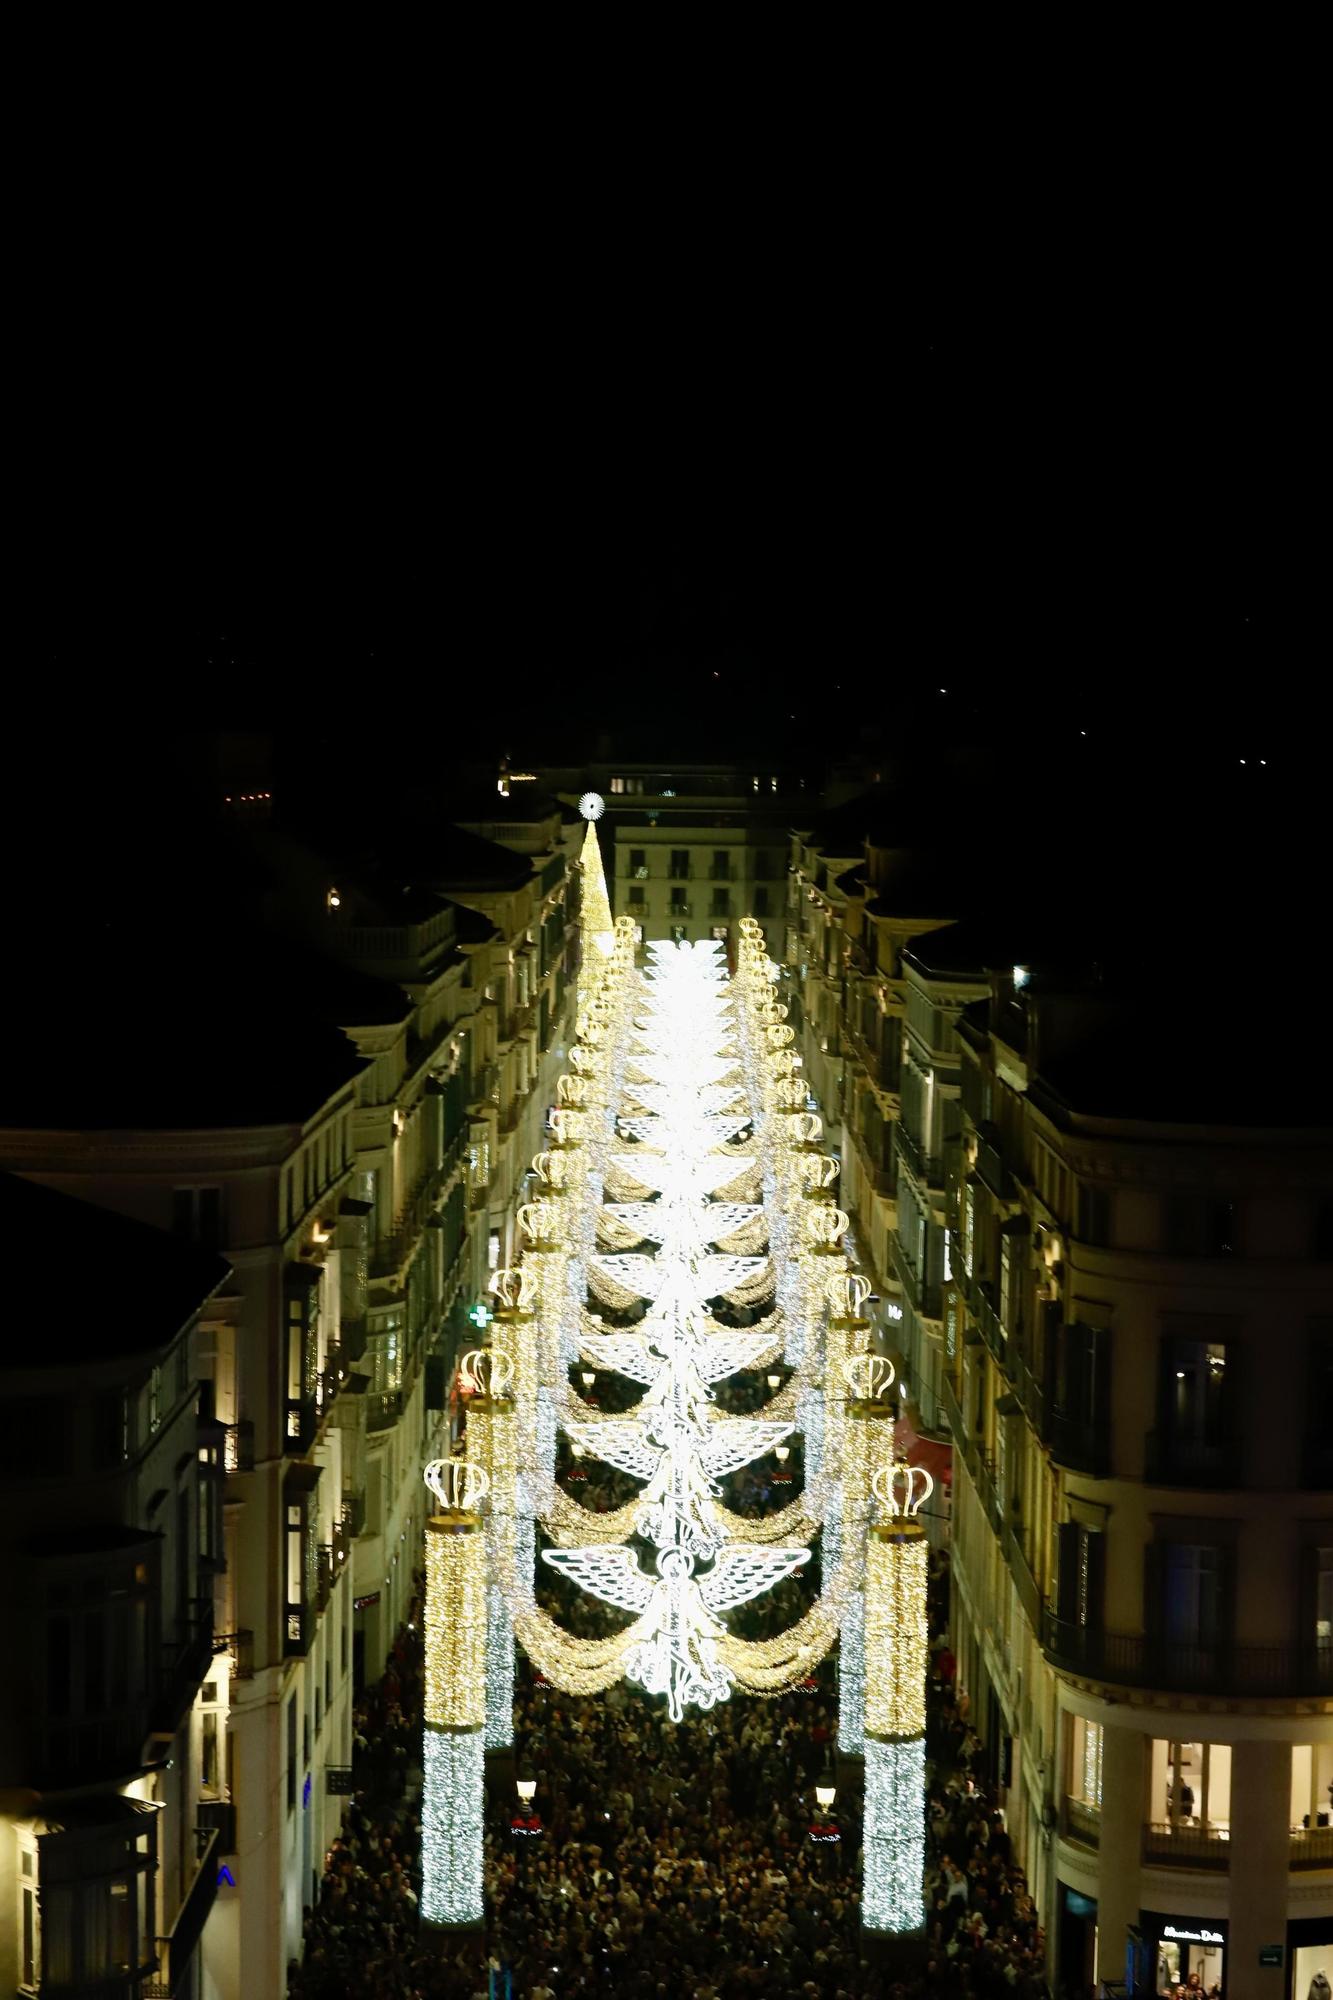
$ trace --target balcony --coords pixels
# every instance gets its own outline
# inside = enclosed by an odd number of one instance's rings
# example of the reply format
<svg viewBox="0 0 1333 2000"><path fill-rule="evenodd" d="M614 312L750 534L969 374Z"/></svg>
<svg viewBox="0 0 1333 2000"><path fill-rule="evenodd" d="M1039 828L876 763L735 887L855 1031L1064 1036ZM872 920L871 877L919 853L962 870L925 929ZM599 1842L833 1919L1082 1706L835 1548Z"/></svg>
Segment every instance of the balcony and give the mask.
<svg viewBox="0 0 1333 2000"><path fill-rule="evenodd" d="M998 1312L989 1294L990 1287L982 1280L966 1285L966 1294L983 1341L994 1360L1003 1368L1008 1368L1008 1341Z"/></svg>
<svg viewBox="0 0 1333 2000"><path fill-rule="evenodd" d="M349 1543L360 1535L364 1526L365 1501L363 1494L343 1494L341 1505L341 1519L342 1533Z"/></svg>
<svg viewBox="0 0 1333 2000"><path fill-rule="evenodd" d="M667 912L668 921L681 921L688 920L693 915L693 906L688 903L677 903L673 902Z"/></svg>
<svg viewBox="0 0 1333 2000"><path fill-rule="evenodd" d="M231 1633L213 1635L212 1650L215 1656L226 1654L230 1662L231 1676L236 1679L247 1680L254 1677L254 1654L253 1631L249 1629L240 1629Z"/></svg>
<svg viewBox="0 0 1333 2000"><path fill-rule="evenodd" d="M135 1702L86 1720L51 1723L33 1744L35 1770L25 1772L37 1788L57 1790L76 1786L83 1788L129 1778L141 1769L143 1747L150 1726L145 1703Z"/></svg>
<svg viewBox="0 0 1333 2000"><path fill-rule="evenodd" d="M304 1456L314 1443L318 1432L319 1411L315 1398L287 1398L285 1409L284 1451L295 1456Z"/></svg>
<svg viewBox="0 0 1333 2000"><path fill-rule="evenodd" d="M1055 1409L1049 1416L1049 1442L1054 1462L1062 1467L1094 1477L1110 1477L1110 1444L1109 1425L1073 1418Z"/></svg>
<svg viewBox="0 0 1333 2000"><path fill-rule="evenodd" d="M904 1160L917 1183L924 1189L942 1194L944 1187L943 1163L940 1156L927 1154L907 1128L905 1123L900 1117L895 1126L895 1137L900 1157Z"/></svg>
<svg viewBox="0 0 1333 2000"><path fill-rule="evenodd" d="M160 1967L158 1979L143 1989L145 1994L175 1995L185 1989L191 1962L216 1897L218 1878L219 1829L215 1826L202 1824L195 1827L195 1872L181 1905L171 1935L158 1940L160 1951Z"/></svg>
<svg viewBox="0 0 1333 2000"><path fill-rule="evenodd" d="M1190 1824L1151 1823L1144 1827L1143 1858L1144 1864L1163 1864L1194 1869L1227 1870L1230 1865L1230 1847L1228 1831L1216 1827Z"/></svg>
<svg viewBox="0 0 1333 2000"><path fill-rule="evenodd" d="M174 1732L207 1675L213 1654L213 1625L211 1600L196 1600L179 1624L176 1638L163 1642L157 1698L154 1704L154 1723Z"/></svg>
<svg viewBox="0 0 1333 2000"><path fill-rule="evenodd" d="M1100 1809L1066 1795L1064 1802L1063 1831L1066 1838L1091 1848L1099 1847L1100 1831Z"/></svg>
<svg viewBox="0 0 1333 2000"><path fill-rule="evenodd" d="M349 1366L364 1357L367 1339L367 1325L364 1315L353 1318L343 1317L340 1323L339 1336L341 1357Z"/></svg>
<svg viewBox="0 0 1333 2000"><path fill-rule="evenodd" d="M997 1535L1003 1533L1003 1511L998 1485L998 1469L995 1459L983 1447L978 1447L971 1463L972 1474L983 1510Z"/></svg>
<svg viewBox="0 0 1333 2000"><path fill-rule="evenodd" d="M1312 1827L1301 1826L1291 1828L1290 1853L1290 1866L1295 1869L1333 1867L1333 1825L1316 1825ZM1320 1820L1328 1815L1319 1815Z"/></svg>
<svg viewBox="0 0 1333 2000"><path fill-rule="evenodd" d="M1210 1441L1179 1437L1169 1431L1156 1429L1147 1433L1145 1444L1145 1481L1149 1484L1209 1488L1239 1487L1243 1485L1243 1448L1239 1439Z"/></svg>
<svg viewBox="0 0 1333 2000"><path fill-rule="evenodd" d="M401 1389L384 1392L369 1392L366 1397L367 1429L371 1432L378 1432L389 1428L397 1422L402 1413L404 1398Z"/></svg>
<svg viewBox="0 0 1333 2000"><path fill-rule="evenodd" d="M1047 1606L1042 1619L1042 1647L1053 1666L1107 1683L1177 1692L1253 1698L1328 1697L1333 1694L1333 1645L1305 1647L1183 1643L1152 1635L1110 1633L1060 1619Z"/></svg>
<svg viewBox="0 0 1333 2000"><path fill-rule="evenodd" d="M317 1551L315 1589L315 1609L317 1613L323 1612L328 1605L336 1575L333 1543L318 1545Z"/></svg>
<svg viewBox="0 0 1333 2000"><path fill-rule="evenodd" d="M1004 1527L1002 1540L1005 1557L1025 1614L1035 1635L1041 1632L1043 1603L1041 1592L1015 1523L1011 1522Z"/></svg>
<svg viewBox="0 0 1333 2000"><path fill-rule="evenodd" d="M900 1239L895 1235L889 1238L891 1260L904 1292L919 1317L926 1319L939 1320L942 1309L940 1285L922 1283L913 1264L909 1261L901 1246Z"/></svg>
<svg viewBox="0 0 1333 2000"><path fill-rule="evenodd" d="M1005 1201L1012 1199L1014 1192L1013 1176L1004 1161L1000 1147L1000 1135L996 1127L988 1122L977 1127L976 1174L998 1200Z"/></svg>
<svg viewBox="0 0 1333 2000"><path fill-rule="evenodd" d="M397 1276L410 1257L434 1207L435 1200L447 1178L446 1169L441 1165L425 1173L405 1202L390 1234L376 1243L369 1257L369 1275L372 1280Z"/></svg>
<svg viewBox="0 0 1333 2000"><path fill-rule="evenodd" d="M891 1168L876 1164L862 1135L853 1129L852 1135L863 1179L872 1187L877 1196L890 1200L894 1198L894 1182Z"/></svg>
<svg viewBox="0 0 1333 2000"><path fill-rule="evenodd" d="M228 1475L253 1471L255 1462L254 1443L254 1424L250 1419L246 1419L223 1427L223 1463L225 1471Z"/></svg>

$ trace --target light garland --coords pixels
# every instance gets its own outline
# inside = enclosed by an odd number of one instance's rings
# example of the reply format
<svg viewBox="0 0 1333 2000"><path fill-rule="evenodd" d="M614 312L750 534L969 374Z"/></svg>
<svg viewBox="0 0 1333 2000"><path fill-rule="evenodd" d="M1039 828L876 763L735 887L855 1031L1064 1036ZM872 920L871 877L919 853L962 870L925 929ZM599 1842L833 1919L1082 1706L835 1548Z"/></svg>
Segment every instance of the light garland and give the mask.
<svg viewBox="0 0 1333 2000"><path fill-rule="evenodd" d="M426 1568L422 1831L422 1922L443 1927L470 1926L482 1921L482 1847L485 1726L488 1706L488 1616L484 1536L477 1512L454 1506L428 1520L425 1542ZM445 1460L428 1467L427 1483L440 1501L484 1495L489 1481L476 1461Z"/></svg>
<svg viewBox="0 0 1333 2000"><path fill-rule="evenodd" d="M478 1516L433 1517L427 1524L426 1543L425 1718L435 1727L461 1728L480 1727L485 1723L486 1588L483 1537Z"/></svg>
<svg viewBox="0 0 1333 2000"><path fill-rule="evenodd" d="M862 1755L864 1747L866 1665L864 1624L865 1604L863 1591L856 1591L851 1594L842 1622L839 1655L839 1700L838 1747L845 1755Z"/></svg>
<svg viewBox="0 0 1333 2000"><path fill-rule="evenodd" d="M923 1881L925 1854L925 1747L923 1737L903 1742L883 1742L867 1734L865 1746L864 1880L862 1898L862 1923L871 1932L902 1934L922 1930L925 1920Z"/></svg>
<svg viewBox="0 0 1333 2000"><path fill-rule="evenodd" d="M425 1925L443 1928L473 1927L483 1922L483 1831L484 1745L481 1731L440 1732L428 1727L424 1733L422 1819L422 1885L421 1920Z"/></svg>
<svg viewBox="0 0 1333 2000"><path fill-rule="evenodd" d="M508 1748L513 1743L513 1711L515 1666L513 1625L503 1592L496 1582L487 1586L487 1623L485 1657L485 1682L486 1692L484 1742L486 1749Z"/></svg>
<svg viewBox="0 0 1333 2000"><path fill-rule="evenodd" d="M919 1528L910 1522L899 1527L875 1527L867 1544L865 1564L865 1617L866 1729L884 1737L904 1739L924 1734L926 1669L928 1657L927 1602L927 1544Z"/></svg>

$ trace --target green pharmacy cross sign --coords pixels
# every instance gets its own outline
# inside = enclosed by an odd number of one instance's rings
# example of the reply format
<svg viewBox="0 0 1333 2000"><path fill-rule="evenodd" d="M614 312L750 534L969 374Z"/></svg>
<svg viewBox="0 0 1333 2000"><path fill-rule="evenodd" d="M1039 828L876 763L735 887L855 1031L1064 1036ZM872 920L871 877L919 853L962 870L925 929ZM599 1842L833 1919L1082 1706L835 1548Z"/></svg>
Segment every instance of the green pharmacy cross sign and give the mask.
<svg viewBox="0 0 1333 2000"><path fill-rule="evenodd" d="M479 1329L484 1331L491 1323L494 1316L490 1309L483 1302L479 1301L469 1309L467 1316L472 1323Z"/></svg>

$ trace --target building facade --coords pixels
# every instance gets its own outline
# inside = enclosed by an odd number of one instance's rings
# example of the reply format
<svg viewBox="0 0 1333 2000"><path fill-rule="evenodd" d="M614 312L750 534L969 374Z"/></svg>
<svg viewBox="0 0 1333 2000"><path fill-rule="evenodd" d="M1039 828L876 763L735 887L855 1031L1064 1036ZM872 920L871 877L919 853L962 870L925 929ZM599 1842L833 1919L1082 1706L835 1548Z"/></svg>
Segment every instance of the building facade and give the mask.
<svg viewBox="0 0 1333 2000"><path fill-rule="evenodd" d="M189 1726L203 1800L219 1831L211 1853L216 1889L197 1958L200 1993L226 2000L281 1991L347 1795L355 1688L377 1674L411 1597L423 1520L422 1465L448 1447L452 1377L495 1266L507 1253L525 1181L519 1164L536 1151L572 1009L577 955L577 891L568 874L564 824L558 811L512 833L513 847L455 827L439 828L414 883L272 842L272 929L234 948L240 971L230 980L217 964L193 992L191 1019L210 1060L183 1071L170 1041L130 1040L148 1005L137 960L122 968L127 1009L121 1074L63 1111L58 1092L0 1132L0 1165L225 1255L232 1273L199 1316L196 1403L219 1499L216 1562L209 1574L212 1650ZM120 1107L160 1101L197 1122L135 1125ZM96 1130L73 1124L78 1108L91 1113Z"/></svg>
<svg viewBox="0 0 1333 2000"><path fill-rule="evenodd" d="M0 1663L0 1977L14 1993L169 1992L192 1998L204 1991L199 1940L214 1904L219 1852L232 1844L216 1785L216 1740L207 1729L214 1678L212 1583L222 1561L223 1532L217 1425L199 1415L199 1320L229 1276L221 1258L11 1175L0 1175L0 1219L16 1254L7 1295L7 1336L0 1357L0 1579L8 1612Z"/></svg>
<svg viewBox="0 0 1333 2000"><path fill-rule="evenodd" d="M950 1232L940 1384L955 1444L954 1647L994 1776L1007 1788L1009 1828L1046 1913L1058 1979L1124 1978L1127 1955L1145 1992L1195 1973L1233 1996L1304 1996L1333 1953L1333 1469L1327 1442L1333 1358L1333 1134L1283 1123L1177 1044L1165 1063L1161 1024L1092 992L1066 992L1019 966L992 977L990 996L959 1016L961 1143L945 1197Z"/></svg>

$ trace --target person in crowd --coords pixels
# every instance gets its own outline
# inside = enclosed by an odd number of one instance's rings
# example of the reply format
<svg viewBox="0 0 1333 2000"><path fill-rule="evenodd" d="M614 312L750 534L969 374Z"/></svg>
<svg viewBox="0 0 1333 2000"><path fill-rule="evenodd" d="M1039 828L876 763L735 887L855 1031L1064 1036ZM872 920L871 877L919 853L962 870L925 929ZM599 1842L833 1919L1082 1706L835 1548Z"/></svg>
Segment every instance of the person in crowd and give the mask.
<svg viewBox="0 0 1333 2000"><path fill-rule="evenodd" d="M482 1934L457 1938L420 1929L421 1575L417 1595L379 1681L356 1699L353 1798L327 1858L318 1905L306 1915L302 1961L289 1967L289 2000L480 2000L493 1992L510 2000L827 2000L1036 2000L1046 1998L1044 1937L1000 1812L977 1776L982 1758L946 1647L936 1644L929 1684L926 1947L915 1976L882 1970L860 1927L861 1852L857 1800L838 1795L839 1845L812 1844L813 1785L836 1740L837 1716L832 1665L808 1685L767 1701L741 1696L673 1727L662 1708L622 1682L595 1698L567 1696L520 1664L515 1703L515 1754L537 1772L541 1835L520 1840L510 1832L510 1800L496 1799L485 1849L486 1925ZM543 1585L569 1627L598 1633L617 1616L552 1573ZM805 1608L796 1582L745 1607L752 1637L780 1628ZM933 1564L931 1612L947 1605L947 1564Z"/></svg>

